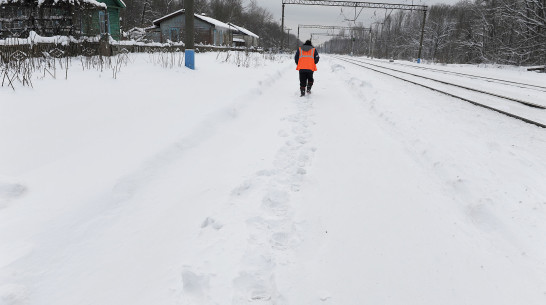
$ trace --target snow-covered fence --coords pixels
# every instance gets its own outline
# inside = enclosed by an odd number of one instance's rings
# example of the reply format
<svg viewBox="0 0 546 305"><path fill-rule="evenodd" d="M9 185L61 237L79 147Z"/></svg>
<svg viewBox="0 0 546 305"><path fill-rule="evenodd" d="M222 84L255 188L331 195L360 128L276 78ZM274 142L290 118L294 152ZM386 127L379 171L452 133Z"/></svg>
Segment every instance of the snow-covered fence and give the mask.
<svg viewBox="0 0 546 305"><path fill-rule="evenodd" d="M180 50L180 47L166 46L149 46L127 45L117 45L101 42L84 42L70 43L66 44L50 43L22 44L16 44L4 45L0 44L0 58L1 62L9 62L12 58L12 54L23 52L29 57L34 58L44 56L44 53L48 53L54 50L61 50L63 57L88 56L96 56L94 55L109 56L116 55L122 51L133 52L148 52L152 50L166 50L172 52L177 49Z"/></svg>
<svg viewBox="0 0 546 305"><path fill-rule="evenodd" d="M64 56L72 57L77 56L92 56L96 55L107 56L115 55L123 51L131 53L172 52L184 52L185 48L183 43L146 43L134 41L116 41L108 37L96 37L83 40L70 37L61 36L49 37L41 37L33 33L29 37L24 39L12 38L0 40L0 63L10 61L13 53L24 52L29 58L42 57L45 52L49 53L52 49L57 49L62 51ZM196 52L243 50L251 52L261 52L261 49L253 48L218 46L208 45L196 45Z"/></svg>
<svg viewBox="0 0 546 305"><path fill-rule="evenodd" d="M79 40L68 37L41 37L33 33L26 39L12 38L0 41L0 85L10 87L15 90L15 84L32 87L32 77L38 75L39 79L48 76L54 78L63 77L68 80L69 67L79 62L84 70L112 70L112 78L116 78L121 67L131 62L129 53L150 53L150 61L165 68L184 67L184 43L170 43L166 44L125 41L118 42L111 39L97 37L93 39ZM260 52L260 49L251 49L202 45L196 45L196 52L219 51L239 51L244 50L247 55L251 52ZM248 55L246 59L240 58L240 63L248 65Z"/></svg>
<svg viewBox="0 0 546 305"><path fill-rule="evenodd" d="M18 52L24 52L30 57L41 57L46 52L56 49L63 51L64 56L74 57L75 56L91 56L95 55L110 56L118 54L123 51L131 53L173 52L184 52L184 47L176 45L137 44L112 44L106 45L99 42L83 42L79 43L71 43L66 45L51 43L40 43L31 45L27 44L13 45L4 45L0 44L0 61L5 62L10 61L11 55ZM205 45L201 46L196 46L196 52L223 51L229 51L246 50L241 48L210 46ZM261 52L261 50L255 49L249 49L250 52Z"/></svg>

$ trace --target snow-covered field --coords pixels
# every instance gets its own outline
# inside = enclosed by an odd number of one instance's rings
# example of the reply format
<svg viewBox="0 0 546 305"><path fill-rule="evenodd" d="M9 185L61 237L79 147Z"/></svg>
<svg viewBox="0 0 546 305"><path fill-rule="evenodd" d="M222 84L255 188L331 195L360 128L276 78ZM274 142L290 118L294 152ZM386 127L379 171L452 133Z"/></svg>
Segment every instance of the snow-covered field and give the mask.
<svg viewBox="0 0 546 305"><path fill-rule="evenodd" d="M151 62L148 54L131 55L131 61L114 80L111 71L82 70L76 63L69 71L69 78L33 80L34 87L0 88L0 305L78 305L257 304L302 305L325 304L483 305L546 304L546 130L382 75L366 71L323 55L315 75L316 83L311 96L299 98L297 73L291 56L252 55L248 69L233 53L227 63L225 54L197 54L195 71L182 68L163 68ZM546 83L546 75L516 70L457 66L457 71L523 80L533 78Z"/></svg>

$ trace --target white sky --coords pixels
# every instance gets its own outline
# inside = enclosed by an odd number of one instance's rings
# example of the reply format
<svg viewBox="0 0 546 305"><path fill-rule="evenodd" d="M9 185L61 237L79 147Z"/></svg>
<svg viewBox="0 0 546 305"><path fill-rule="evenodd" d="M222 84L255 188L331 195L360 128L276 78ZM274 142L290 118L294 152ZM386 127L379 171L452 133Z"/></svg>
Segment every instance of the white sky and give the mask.
<svg viewBox="0 0 546 305"><path fill-rule="evenodd" d="M317 25L332 25L347 26L350 24L344 19L354 19L355 12L354 8L327 7L296 5L285 5L285 28L292 29L289 33L297 35L298 24ZM383 3L402 4L429 5L444 3L445 4L455 4L461 0L369 0L369 2ZM385 10L363 9L356 22L362 22L367 27L372 23L381 19L385 16ZM282 0L257 0L259 5L269 10L277 21L281 24L282 6ZM304 41L310 38L310 33L326 32L316 29L300 29L300 40ZM320 37L315 36L312 41L316 45L328 40L328 36ZM353 1L367 1L365 0L350 0Z"/></svg>

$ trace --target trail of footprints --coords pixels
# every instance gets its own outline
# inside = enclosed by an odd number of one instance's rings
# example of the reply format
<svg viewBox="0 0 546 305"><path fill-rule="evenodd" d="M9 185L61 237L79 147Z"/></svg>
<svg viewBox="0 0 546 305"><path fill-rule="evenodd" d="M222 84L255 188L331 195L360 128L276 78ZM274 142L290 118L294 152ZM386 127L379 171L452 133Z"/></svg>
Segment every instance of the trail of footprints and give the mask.
<svg viewBox="0 0 546 305"><path fill-rule="evenodd" d="M266 169L256 172L253 177L242 183L231 192L231 200L238 203L234 206L251 204L256 205L255 215L247 215L245 221L248 233L246 248L240 263L241 268L238 274L233 280L233 305L248 304L285 304L282 294L277 290L275 266L291 264L291 250L299 244L301 240L293 214L293 205L297 203L291 201L291 195L299 191L316 149L309 144L312 135L310 129L314 123L311 118L313 105L311 99L297 99L297 113L281 119L287 128L278 131L278 136L285 138L284 144L276 153L272 169ZM206 218L201 228L212 227L216 230L221 230L221 225L210 218Z"/></svg>
<svg viewBox="0 0 546 305"><path fill-rule="evenodd" d="M297 113L281 119L287 123L288 130L283 129L278 132L278 136L287 139L276 154L272 170L264 170L257 173L256 177L264 182L262 187L256 191L263 193L260 205L259 214L247 219L246 224L250 233L246 251L242 261L242 269L239 276L233 281L235 293L233 305L253 303L254 304L284 304L282 293L277 290L275 278L275 266L290 263L290 255L289 250L297 246L301 242L297 226L294 220L291 195L299 190L316 149L308 144L312 136L310 128L313 123L311 119L313 105L311 99L304 99L304 101L298 100ZM247 181L243 186L253 183Z"/></svg>

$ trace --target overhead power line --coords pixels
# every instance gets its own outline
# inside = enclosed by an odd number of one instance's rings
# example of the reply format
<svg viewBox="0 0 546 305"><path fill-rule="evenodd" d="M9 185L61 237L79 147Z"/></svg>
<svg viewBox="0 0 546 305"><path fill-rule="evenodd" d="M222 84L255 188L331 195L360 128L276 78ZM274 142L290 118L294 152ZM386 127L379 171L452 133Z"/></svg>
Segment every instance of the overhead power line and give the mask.
<svg viewBox="0 0 546 305"><path fill-rule="evenodd" d="M423 17L418 55L418 64L421 60L421 56L424 34L428 6L423 5L403 4L376 3L372 2L352 1L320 0L282 0L282 19L281 28L284 32L284 15L285 5L289 4L298 5L332 6L343 7L365 8L386 9L410 10L423 11ZM281 37L281 49L283 49L284 43L284 34Z"/></svg>
<svg viewBox="0 0 546 305"><path fill-rule="evenodd" d="M360 27L356 26L351 27L347 26L336 26L316 25L298 25L298 32L297 37L299 41L300 33L300 28L313 28L317 29L336 30L341 30L360 31L371 31L371 28Z"/></svg>
<svg viewBox="0 0 546 305"><path fill-rule="evenodd" d="M412 10L427 11L428 7L423 5L403 4L376 3L369 2L349 1L343 1L321 0L283 0L282 4L310 5L327 6L350 7L374 8L389 9Z"/></svg>
<svg viewBox="0 0 546 305"><path fill-rule="evenodd" d="M354 30L358 30L365 29L367 28L357 27L339 26L333 26L315 25L298 25L298 28L309 28L328 29L332 30L337 29Z"/></svg>

